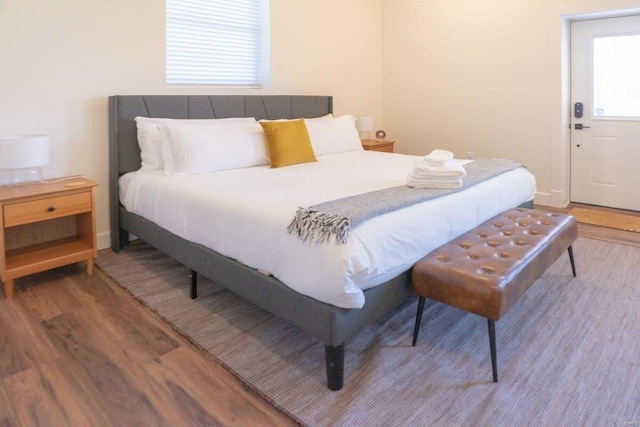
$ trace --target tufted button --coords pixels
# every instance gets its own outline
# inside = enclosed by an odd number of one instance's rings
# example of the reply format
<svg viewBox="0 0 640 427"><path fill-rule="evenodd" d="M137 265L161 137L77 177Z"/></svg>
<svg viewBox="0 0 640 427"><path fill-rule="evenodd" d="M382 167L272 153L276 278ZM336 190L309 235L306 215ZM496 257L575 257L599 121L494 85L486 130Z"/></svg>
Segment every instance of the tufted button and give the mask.
<svg viewBox="0 0 640 427"><path fill-rule="evenodd" d="M504 227L503 226L503 224L498 222L499 223L495 223L494 222L493 227L498 228Z"/></svg>
<svg viewBox="0 0 640 427"><path fill-rule="evenodd" d="M503 259L507 259L511 256L506 252L500 252L499 255L500 258Z"/></svg>
<svg viewBox="0 0 640 427"><path fill-rule="evenodd" d="M523 246L527 243L523 240L516 240L515 244L517 245L515 246Z"/></svg>
<svg viewBox="0 0 640 427"><path fill-rule="evenodd" d="M474 254L470 254L467 259L476 260L480 258L478 255Z"/></svg>
<svg viewBox="0 0 640 427"><path fill-rule="evenodd" d="M459 246L460 248L465 249L469 249L471 246L471 244L467 243L460 243Z"/></svg>
<svg viewBox="0 0 640 427"><path fill-rule="evenodd" d="M498 242L494 241L487 241L485 244L486 246L494 248L498 246L499 244Z"/></svg>
<svg viewBox="0 0 640 427"><path fill-rule="evenodd" d="M505 236L512 236L513 234L513 232L512 231L508 231L508 230L501 233Z"/></svg>
<svg viewBox="0 0 640 427"><path fill-rule="evenodd" d="M450 257L445 255L439 255L435 258L440 262L443 263L447 263L450 259Z"/></svg>
<svg viewBox="0 0 640 427"><path fill-rule="evenodd" d="M488 237L488 233L483 232L476 234L479 236L477 237L483 238L483 239Z"/></svg>

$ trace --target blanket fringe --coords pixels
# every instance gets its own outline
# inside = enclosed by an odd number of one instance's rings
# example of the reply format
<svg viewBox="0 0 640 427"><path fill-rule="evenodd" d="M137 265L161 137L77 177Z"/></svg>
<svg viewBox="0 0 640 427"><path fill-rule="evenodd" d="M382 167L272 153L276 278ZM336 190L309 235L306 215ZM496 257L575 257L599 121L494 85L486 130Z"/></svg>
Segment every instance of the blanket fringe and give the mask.
<svg viewBox="0 0 640 427"><path fill-rule="evenodd" d="M308 241L329 242L333 237L337 243L345 244L351 227L348 218L342 217L338 215L300 207L298 209L294 218L287 228L288 234L295 234L304 241Z"/></svg>

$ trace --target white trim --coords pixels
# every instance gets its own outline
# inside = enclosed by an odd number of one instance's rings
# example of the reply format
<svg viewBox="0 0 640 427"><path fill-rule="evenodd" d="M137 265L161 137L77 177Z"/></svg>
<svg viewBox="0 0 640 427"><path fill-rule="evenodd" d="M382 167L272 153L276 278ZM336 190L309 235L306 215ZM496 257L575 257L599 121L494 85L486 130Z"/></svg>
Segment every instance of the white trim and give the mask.
<svg viewBox="0 0 640 427"><path fill-rule="evenodd" d="M570 201L570 134L569 127L571 110L570 89L570 23L575 21L610 18L640 14L640 8L621 9L592 12L571 11L571 7L560 6L553 10L559 17L559 24L558 30L560 37L559 44L558 39L551 37L550 53L556 54L557 61L551 61L551 75L559 76L557 91L559 98L553 105L551 109L551 121L552 125L551 138L552 142L551 149L551 186L554 196L549 198L549 206L556 207L565 207Z"/></svg>
<svg viewBox="0 0 640 427"><path fill-rule="evenodd" d="M551 198L549 193L537 192L536 192L534 196L534 204L537 205L548 206L552 206L550 203Z"/></svg>
<svg viewBox="0 0 640 427"><path fill-rule="evenodd" d="M97 233L97 249L99 250L106 249L111 247L110 235L110 231L107 231L103 232Z"/></svg>

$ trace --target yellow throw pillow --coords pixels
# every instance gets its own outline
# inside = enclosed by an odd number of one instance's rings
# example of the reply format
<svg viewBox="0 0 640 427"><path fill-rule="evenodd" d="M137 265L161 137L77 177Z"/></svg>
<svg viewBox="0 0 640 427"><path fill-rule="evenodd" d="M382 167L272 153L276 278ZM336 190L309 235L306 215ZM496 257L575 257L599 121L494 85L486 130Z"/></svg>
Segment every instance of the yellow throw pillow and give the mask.
<svg viewBox="0 0 640 427"><path fill-rule="evenodd" d="M263 129L265 134L269 156L272 168L276 168L290 165L317 161L312 147L310 138L303 118L298 120L276 121L263 121L259 122Z"/></svg>

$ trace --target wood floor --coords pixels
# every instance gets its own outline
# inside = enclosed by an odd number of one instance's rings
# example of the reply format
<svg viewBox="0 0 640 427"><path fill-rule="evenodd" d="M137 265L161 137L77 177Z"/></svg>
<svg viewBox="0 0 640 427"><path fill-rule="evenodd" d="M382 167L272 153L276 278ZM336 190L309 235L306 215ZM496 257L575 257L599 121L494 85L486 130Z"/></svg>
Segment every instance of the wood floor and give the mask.
<svg viewBox="0 0 640 427"><path fill-rule="evenodd" d="M16 295L11 301L0 297L0 426L172 426L295 425L295 423L245 386L223 368L210 359L126 292L101 274L88 277L80 264L16 280ZM617 242L640 247L640 234L580 224L579 232L582 236Z"/></svg>
<svg viewBox="0 0 640 427"><path fill-rule="evenodd" d="M640 247L640 233L631 232L609 228L601 227L593 225L578 223L579 235L584 237L607 241L615 243L619 243L631 246ZM628 211L613 209L602 207L580 204L571 203L566 208L560 209L552 208L544 206L535 206L535 208L567 213L571 208L576 207L597 210L607 211L629 215L640 216L640 212Z"/></svg>
<svg viewBox="0 0 640 427"><path fill-rule="evenodd" d="M296 424L245 386L222 367L210 359L126 292L99 273L89 278L80 264L16 280L16 296L10 300L0 299L0 426L235 426L283 426Z"/></svg>

